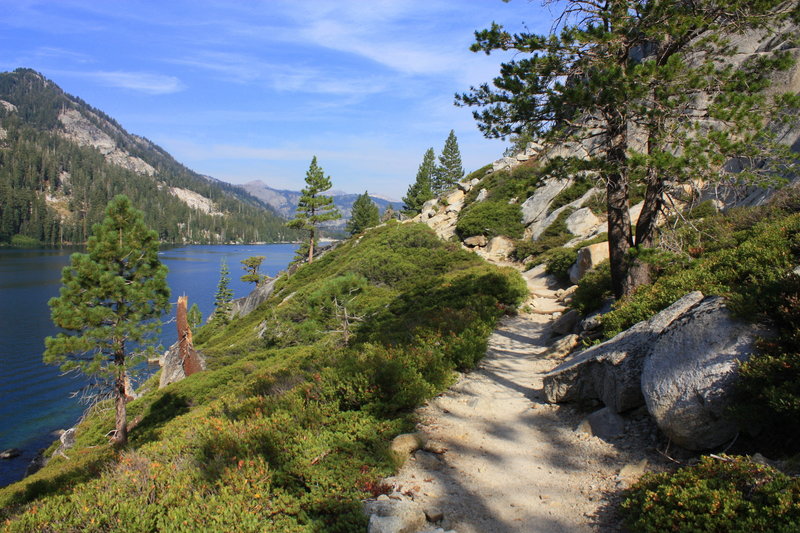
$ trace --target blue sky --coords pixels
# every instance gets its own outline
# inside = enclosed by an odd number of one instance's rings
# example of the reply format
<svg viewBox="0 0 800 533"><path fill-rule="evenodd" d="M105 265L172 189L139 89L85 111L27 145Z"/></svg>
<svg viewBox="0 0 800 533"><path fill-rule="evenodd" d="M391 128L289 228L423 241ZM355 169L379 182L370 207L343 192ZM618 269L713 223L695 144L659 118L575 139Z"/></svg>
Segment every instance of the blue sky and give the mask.
<svg viewBox="0 0 800 533"><path fill-rule="evenodd" d="M0 71L26 67L39 71L65 89L118 120L128 131L151 139L193 170L236 184L259 178L275 188L300 189L313 154L339 190L361 193L365 190L397 200L404 195L428 146L439 152L451 128L455 130L467 172L500 157L507 143L482 138L468 109L454 107L453 95L496 76L500 61L511 57L470 53L473 32L497 21L510 29L548 32L554 16L538 2L487 0L297 0L241 1L180 0L99 2L95 0L0 0Z"/></svg>

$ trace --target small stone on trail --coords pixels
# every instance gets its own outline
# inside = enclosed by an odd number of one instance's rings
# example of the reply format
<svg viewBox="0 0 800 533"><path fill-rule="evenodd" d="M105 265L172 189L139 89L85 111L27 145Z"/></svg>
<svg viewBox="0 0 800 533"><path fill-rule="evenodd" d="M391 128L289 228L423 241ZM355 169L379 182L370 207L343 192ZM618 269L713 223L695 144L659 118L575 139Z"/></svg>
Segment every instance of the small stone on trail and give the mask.
<svg viewBox="0 0 800 533"><path fill-rule="evenodd" d="M423 447L424 443L424 437L419 433L408 433L399 435L393 439L390 447L391 451L397 454L404 459L413 452Z"/></svg>

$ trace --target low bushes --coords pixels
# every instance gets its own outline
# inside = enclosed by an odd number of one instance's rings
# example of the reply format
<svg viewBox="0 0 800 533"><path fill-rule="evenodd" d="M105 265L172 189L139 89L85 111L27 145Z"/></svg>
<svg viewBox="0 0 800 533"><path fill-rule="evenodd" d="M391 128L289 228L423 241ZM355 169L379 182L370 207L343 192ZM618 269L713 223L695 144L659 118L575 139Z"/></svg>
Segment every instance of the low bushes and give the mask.
<svg viewBox="0 0 800 533"><path fill-rule="evenodd" d="M78 428L78 442L68 461L59 458L32 477L0 490L0 518L6 531L275 531L357 531L366 529L361 500L374 494L377 480L390 474L396 466L387 446L394 435L413 429L412 409L451 383L455 369L471 368L483 354L496 319L528 294L524 281L514 269L497 269L457 246L442 242L425 225L388 223L344 244L277 283L272 297L252 313L225 326L210 324L197 332L197 346L207 357L209 369L160 390L152 390L129 404L131 423L129 446L120 452L110 449L104 435L113 424L113 412L105 411L90 417Z"/></svg>
<svg viewBox="0 0 800 533"><path fill-rule="evenodd" d="M489 238L502 235L512 238L520 238L524 230L521 208L518 203L511 204L501 201L488 200L473 204L461 211L456 227L456 233L462 239L478 235L483 235Z"/></svg>
<svg viewBox="0 0 800 533"><path fill-rule="evenodd" d="M699 464L679 470L673 474L648 474L626 492L622 510L628 527L633 531L645 533L659 533L670 531L717 533L794 532L800 530L800 480L785 475L772 468L755 463L743 457L726 457L718 458L704 457Z"/></svg>

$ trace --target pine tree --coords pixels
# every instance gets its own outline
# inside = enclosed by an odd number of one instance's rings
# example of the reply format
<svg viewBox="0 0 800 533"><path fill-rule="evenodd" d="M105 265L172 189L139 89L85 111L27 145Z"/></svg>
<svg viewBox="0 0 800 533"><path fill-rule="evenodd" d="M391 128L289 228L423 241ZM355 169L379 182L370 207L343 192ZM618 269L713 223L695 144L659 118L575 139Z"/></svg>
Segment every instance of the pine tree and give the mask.
<svg viewBox="0 0 800 533"><path fill-rule="evenodd" d="M403 198L404 206L403 212L412 217L421 211L423 204L434 197L433 188L433 181L436 171L435 154L433 148L429 148L424 155L423 160L419 167L415 181L408 189L406 197Z"/></svg>
<svg viewBox="0 0 800 533"><path fill-rule="evenodd" d="M323 169L318 166L315 155L306 174L306 187L302 189L296 212L296 217L286 225L290 227L309 231L308 246L308 262L312 263L317 235L317 226L322 222L339 219L341 215L334 205L332 197L321 194L332 188L330 177L325 177Z"/></svg>
<svg viewBox="0 0 800 533"><path fill-rule="evenodd" d="M800 3L777 0L697 2L614 0L599 3L592 0L566 0L558 28L549 35L507 32L499 25L477 32L472 51L515 50L515 59L502 65L500 77L456 97L456 104L482 107L473 114L485 136L494 138L527 133L546 141L588 148L588 155L562 158L552 162L555 172L594 174L606 189L611 277L615 295L620 299L650 280L648 265L637 258L655 243L658 217L665 206L667 183L701 179L706 182L765 182L793 164L787 148L776 145L774 131L784 129L800 103L796 94L767 94L770 72L789 69L795 61L784 45L736 67L734 36L756 30L766 33L772 42L794 42L794 35L777 33L787 20L800 18ZM629 189L634 183L645 186L644 206L633 231L629 213ZM727 161L756 162L736 174Z"/></svg>
<svg viewBox="0 0 800 533"><path fill-rule="evenodd" d="M348 232L352 235L359 233L370 227L376 226L380 223L379 210L378 206L371 200L367 191L359 196L353 204L351 217L347 225Z"/></svg>
<svg viewBox="0 0 800 533"><path fill-rule="evenodd" d="M454 130L451 130L445 142L442 152L439 157L439 164L436 169L433 189L435 194L438 194L454 187L464 176L464 172L462 164L460 152L456 136Z"/></svg>
<svg viewBox="0 0 800 533"><path fill-rule="evenodd" d="M63 371L79 370L95 379L94 386L110 390L116 405L116 425L113 441L121 446L127 442L126 388L131 370L151 353L160 328L160 316L169 309L169 289L166 282L167 268L158 260L158 235L144 225L142 213L132 207L129 198L117 195L108 205L102 223L94 225L87 246L87 253L76 253L71 256L69 265L63 269L61 294L48 302L54 324L65 331L45 340L44 362L60 365ZM137 345L137 352L129 352L131 345Z"/></svg>
<svg viewBox="0 0 800 533"><path fill-rule="evenodd" d="M212 319L222 324L228 324L230 320L231 306L231 302L233 298L233 291L229 288L230 278L230 273L228 268L227 261L223 258L221 262L220 271L220 278L218 284L217 291L215 295L215 308L212 314Z"/></svg>
<svg viewBox="0 0 800 533"><path fill-rule="evenodd" d="M202 323L202 314L197 304L194 302L188 311L187 316L188 323L191 328L195 328L199 327Z"/></svg>
<svg viewBox="0 0 800 533"><path fill-rule="evenodd" d="M242 282L250 282L256 285L260 284L264 280L264 276L259 273L259 269L266 256L253 256L245 259L241 261L242 267L247 273L240 278Z"/></svg>

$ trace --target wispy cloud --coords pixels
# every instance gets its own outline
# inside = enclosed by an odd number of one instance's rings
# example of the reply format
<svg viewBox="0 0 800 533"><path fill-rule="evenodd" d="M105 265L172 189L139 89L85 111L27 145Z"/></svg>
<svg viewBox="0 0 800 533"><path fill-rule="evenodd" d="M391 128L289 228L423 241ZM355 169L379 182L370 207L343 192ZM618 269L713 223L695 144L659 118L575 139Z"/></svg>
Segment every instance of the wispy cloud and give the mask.
<svg viewBox="0 0 800 533"><path fill-rule="evenodd" d="M184 90L185 86L177 77L143 72L109 71L95 71L91 72L80 73L84 77L94 79L99 83L107 86L127 89L153 95L159 95L175 93Z"/></svg>

